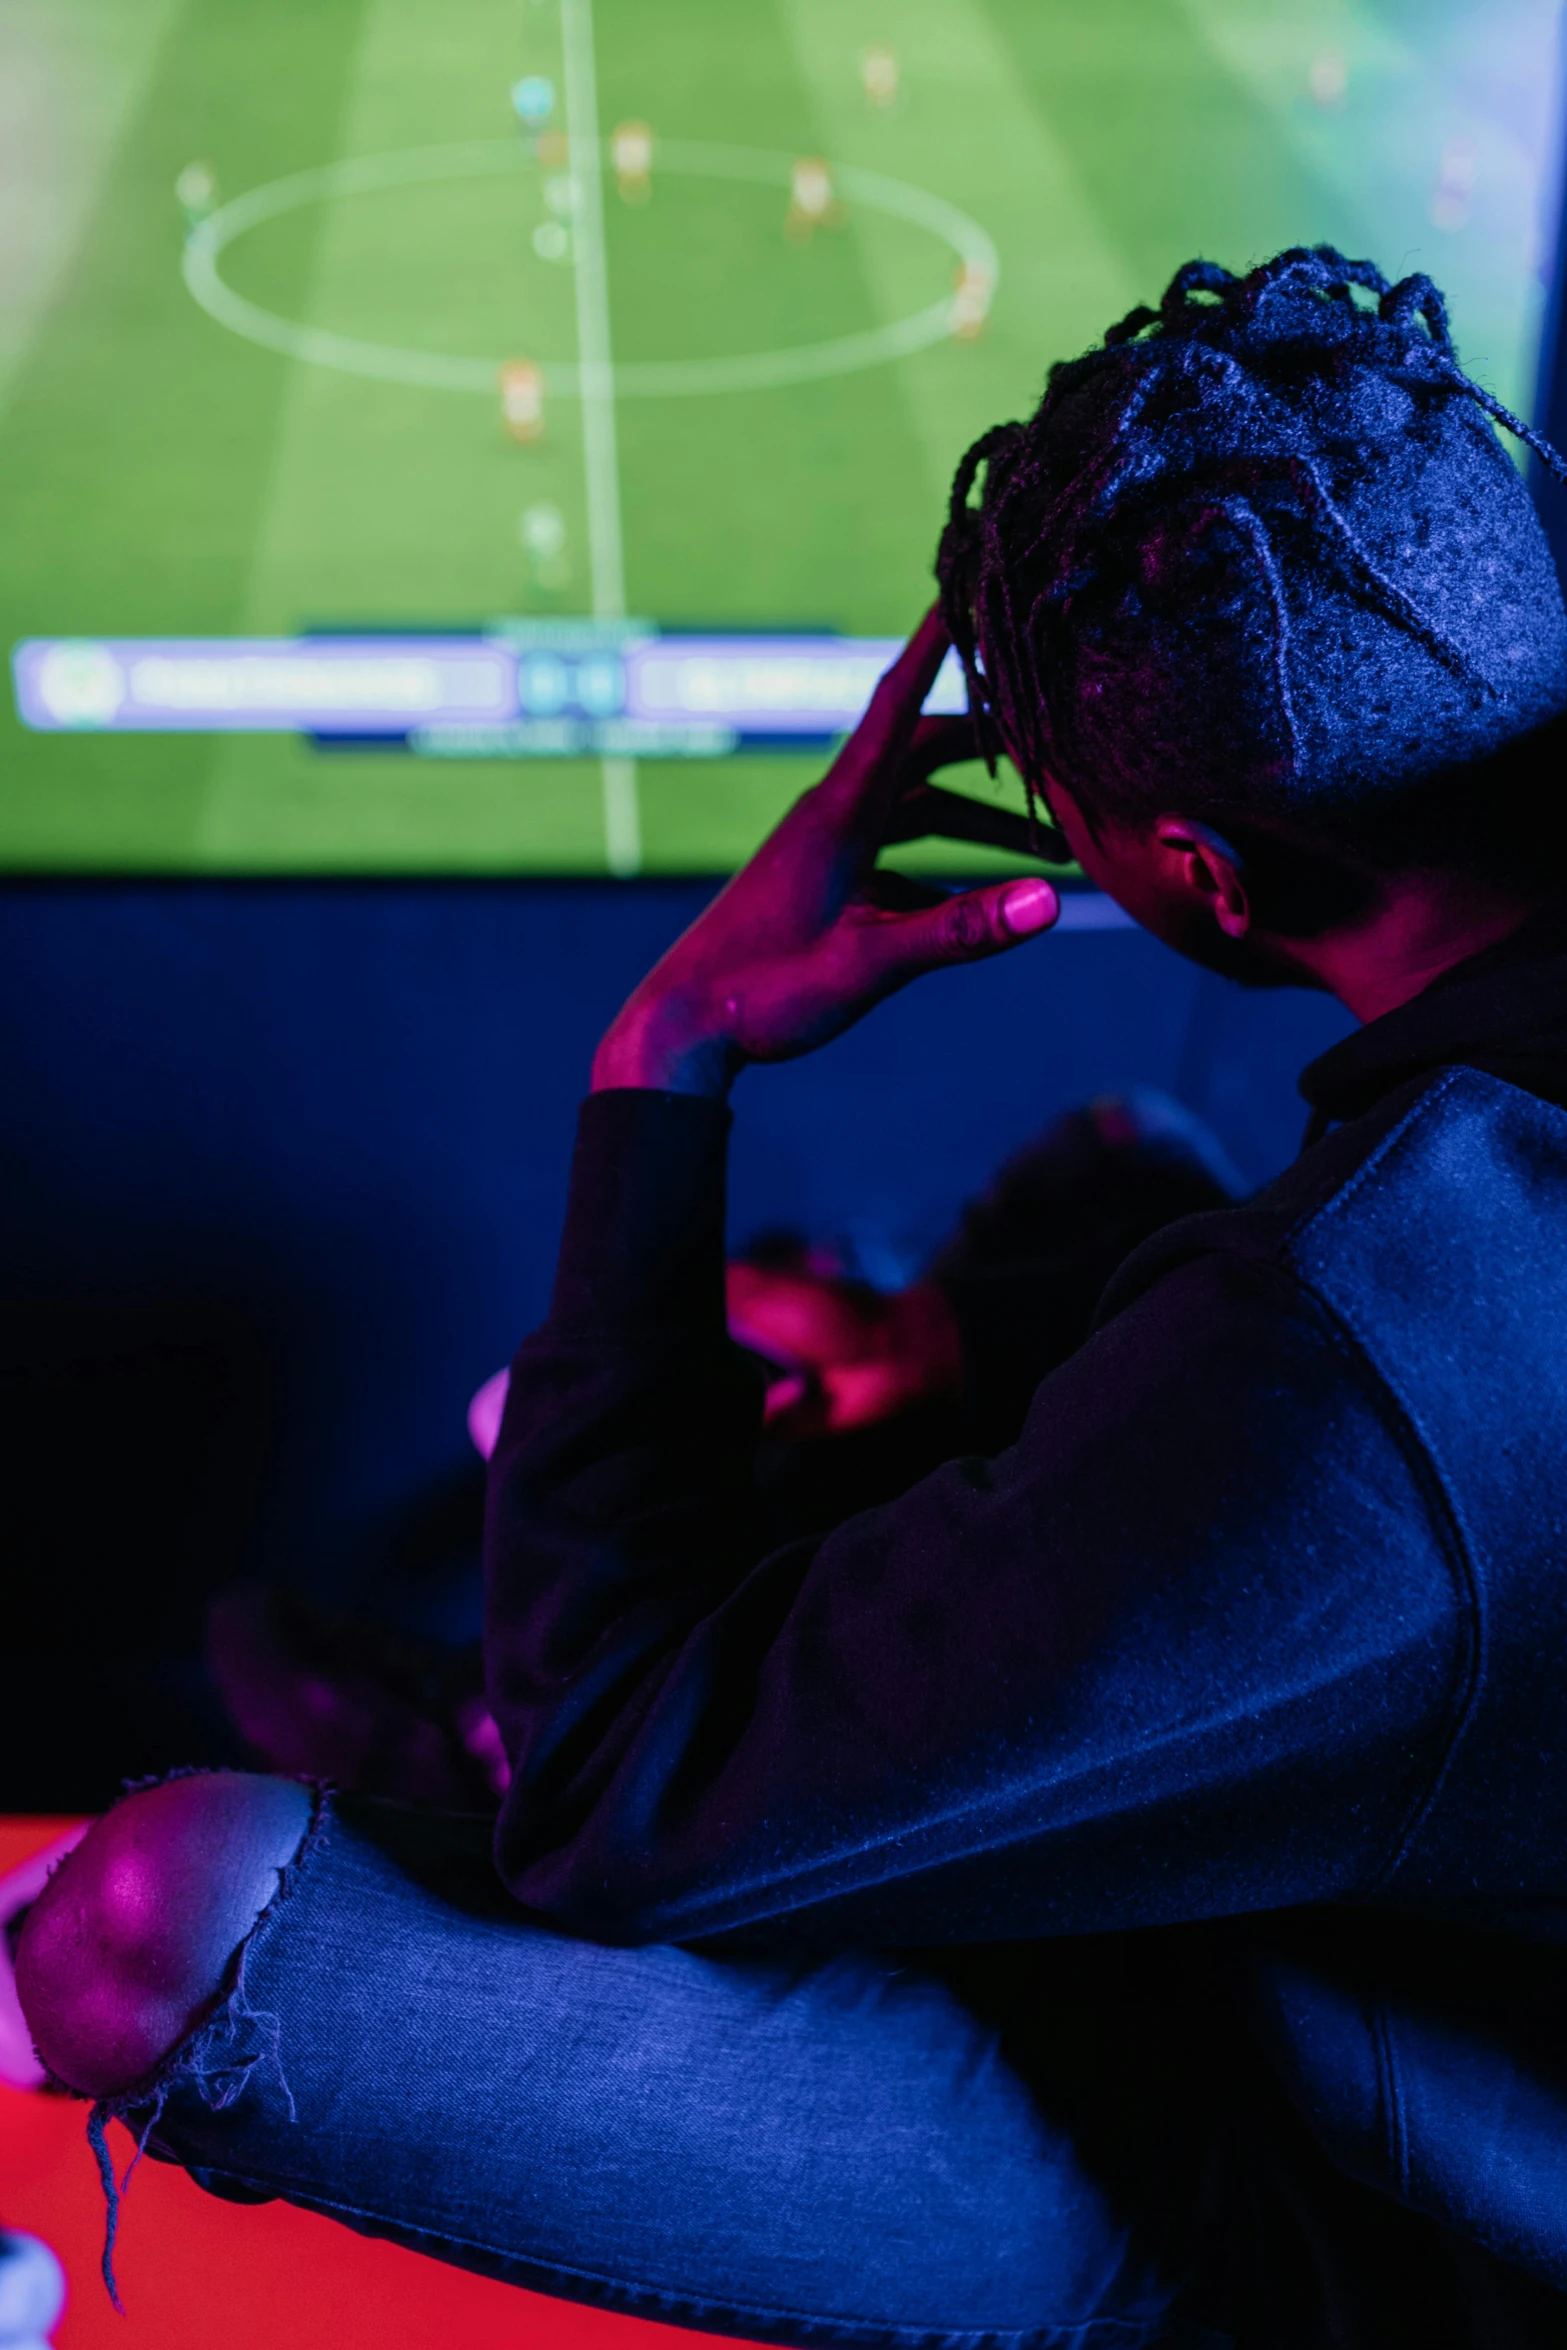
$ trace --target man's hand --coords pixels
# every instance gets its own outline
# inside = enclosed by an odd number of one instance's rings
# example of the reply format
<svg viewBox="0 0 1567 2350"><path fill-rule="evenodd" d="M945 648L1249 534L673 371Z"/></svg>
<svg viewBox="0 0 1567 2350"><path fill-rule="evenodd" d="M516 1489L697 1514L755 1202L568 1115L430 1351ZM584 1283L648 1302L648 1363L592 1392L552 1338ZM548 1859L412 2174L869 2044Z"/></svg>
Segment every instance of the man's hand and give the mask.
<svg viewBox="0 0 1567 2350"><path fill-rule="evenodd" d="M944 1291L929 1281L890 1295L801 1268L782 1268L741 1262L727 1268L727 1307L730 1336L780 1369L767 1394L766 1421L772 1434L797 1439L842 1433L888 1420L920 1404L960 1394L964 1369L961 1333Z"/></svg>
<svg viewBox="0 0 1567 2350"><path fill-rule="evenodd" d="M806 792L747 864L633 993L601 1043L593 1066L593 1089L640 1087L722 1096L745 1063L793 1058L832 1039L888 995L926 971L999 953L1052 924L1060 908L1056 893L1044 879L1015 880L950 896L875 869L899 791L928 772L928 729L917 745L921 707L949 644L937 610L932 610L877 688L865 716L822 782Z"/></svg>

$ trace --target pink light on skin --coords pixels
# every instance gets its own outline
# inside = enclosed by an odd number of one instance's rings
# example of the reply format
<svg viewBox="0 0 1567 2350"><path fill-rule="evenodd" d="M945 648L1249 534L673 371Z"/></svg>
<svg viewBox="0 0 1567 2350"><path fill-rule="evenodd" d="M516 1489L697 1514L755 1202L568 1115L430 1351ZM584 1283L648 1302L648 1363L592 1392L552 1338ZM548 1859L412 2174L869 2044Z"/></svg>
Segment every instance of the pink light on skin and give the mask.
<svg viewBox="0 0 1567 2350"><path fill-rule="evenodd" d="M763 1414L767 1426L794 1421L808 1411L814 1433L865 1426L961 1384L961 1345L940 1292L927 1283L875 1301L841 1279L836 1262L821 1252L804 1251L797 1265L772 1270L739 1263L728 1267L728 1328L731 1339L770 1367ZM476 1391L468 1407L467 1428L475 1449L488 1462L494 1451L509 1389L509 1369L499 1370ZM866 1330L839 1328L844 1321L866 1323ZM1105 1116L1112 1120L1118 1105L1108 1105Z"/></svg>
<svg viewBox="0 0 1567 2350"><path fill-rule="evenodd" d="M34 2051L32 2037L22 2013L4 1935L8 1923L37 1899L54 1870L87 1834L90 1822L80 1824L0 1877L0 2082L19 2090L43 2089L47 2077Z"/></svg>
<svg viewBox="0 0 1567 2350"><path fill-rule="evenodd" d="M511 1769L498 1726L481 1697L475 1696L461 1703L457 1711L457 1728L465 1749L484 1771L496 1796L503 1799L510 1785Z"/></svg>
<svg viewBox="0 0 1567 2350"><path fill-rule="evenodd" d="M467 1414L467 1428L471 1441L482 1459L488 1461L494 1453L509 1387L509 1368L503 1368L482 1384L471 1399ZM764 1413L769 1422L804 1403L809 1393L809 1379L802 1373L786 1372L768 1386ZM731 1333L742 1346L752 1343L745 1330L731 1325Z"/></svg>
<svg viewBox="0 0 1567 2350"><path fill-rule="evenodd" d="M510 1372L508 1366L496 1372L479 1387L468 1405L467 1427L470 1438L480 1457L488 1462L495 1449L510 1383Z"/></svg>

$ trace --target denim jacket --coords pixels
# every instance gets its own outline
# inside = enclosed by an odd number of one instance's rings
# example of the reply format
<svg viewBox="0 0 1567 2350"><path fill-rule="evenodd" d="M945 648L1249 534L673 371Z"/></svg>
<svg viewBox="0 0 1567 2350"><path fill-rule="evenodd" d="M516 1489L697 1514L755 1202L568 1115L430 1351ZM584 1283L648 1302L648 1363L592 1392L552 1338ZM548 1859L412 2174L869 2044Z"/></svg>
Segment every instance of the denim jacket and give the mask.
<svg viewBox="0 0 1567 2350"><path fill-rule="evenodd" d="M996 1459L957 1458L894 1503L759 1557L750 1516L759 1391L724 1335L722 1279L726 1111L687 1096L608 1092L585 1105L551 1317L519 1352L491 1477L487 1546L489 1686L514 1773L496 1844L502 1875L532 1909L601 1939L989 1942L1247 1918L1255 2022L1297 2107L1335 2161L1558 2286L1567 2275L1567 1965L1567 1410L1567 938L1555 913L1333 1049L1302 1080L1330 1131L1252 1202L1179 1222L1137 1251L1110 1285L1091 1339L1040 1385L1019 1443ZM1371 1921L1324 1953L1308 1924Z"/></svg>

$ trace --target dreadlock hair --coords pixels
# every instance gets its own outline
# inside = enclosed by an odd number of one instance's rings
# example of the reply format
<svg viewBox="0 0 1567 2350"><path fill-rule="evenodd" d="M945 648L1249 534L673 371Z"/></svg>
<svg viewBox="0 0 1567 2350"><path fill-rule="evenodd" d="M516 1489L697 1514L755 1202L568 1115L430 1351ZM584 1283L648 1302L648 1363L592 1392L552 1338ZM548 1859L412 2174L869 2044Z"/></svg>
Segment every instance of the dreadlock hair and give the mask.
<svg viewBox="0 0 1567 2350"><path fill-rule="evenodd" d="M1490 421L1502 424L1564 481L1567 462L1458 367L1441 292L1422 274L1391 285L1372 264L1322 246L1287 250L1240 277L1200 259L1178 269L1157 310L1137 307L1085 355L1053 366L1036 414L985 433L958 467L935 569L988 762L1004 744L1021 767L1032 813L1042 777L1058 779L1093 820L1143 820L1164 812L1243 822L1380 865L1498 863L1475 846L1484 807L1556 799L1567 696L1567 622L1550 552L1524 485Z"/></svg>

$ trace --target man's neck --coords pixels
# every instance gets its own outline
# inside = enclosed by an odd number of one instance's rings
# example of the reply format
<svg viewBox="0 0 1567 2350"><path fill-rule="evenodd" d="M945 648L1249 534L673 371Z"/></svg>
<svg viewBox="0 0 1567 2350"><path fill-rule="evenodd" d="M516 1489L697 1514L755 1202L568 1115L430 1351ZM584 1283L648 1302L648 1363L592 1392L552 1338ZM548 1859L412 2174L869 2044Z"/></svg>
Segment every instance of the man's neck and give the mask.
<svg viewBox="0 0 1567 2350"><path fill-rule="evenodd" d="M1282 956L1309 982L1337 996L1361 1022L1369 1022L1413 999L1449 970L1513 934L1545 900L1544 890L1535 896L1501 889L1455 875L1427 873L1396 877L1361 921L1312 940L1290 940Z"/></svg>

